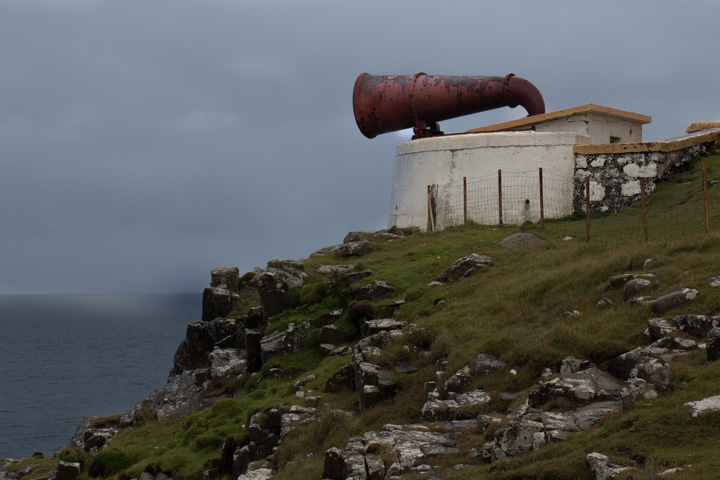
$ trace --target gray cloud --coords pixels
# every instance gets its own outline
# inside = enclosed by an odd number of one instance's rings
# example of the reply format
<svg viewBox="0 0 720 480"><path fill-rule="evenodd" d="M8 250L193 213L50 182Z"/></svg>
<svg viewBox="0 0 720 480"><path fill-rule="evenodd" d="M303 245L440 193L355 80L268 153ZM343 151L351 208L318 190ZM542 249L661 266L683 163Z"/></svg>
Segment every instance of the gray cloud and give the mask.
<svg viewBox="0 0 720 480"><path fill-rule="evenodd" d="M720 67L714 60L719 5L709 1L549 2L398 1L394 2L179 0L112 2L108 0L0 0L0 244L0 293L71 292L198 291L208 282L208 270L215 265L236 265L245 271L274 257L302 258L318 247L338 242L349 229L375 230L386 226L395 148L401 137L393 133L367 141L353 124L351 88L358 73L409 74L503 75L513 72L532 81L542 91L549 111L591 102L651 115L654 122L645 128L647 140L681 135L688 122L720 118ZM457 131L525 115L521 108L488 112L443 123L445 131Z"/></svg>

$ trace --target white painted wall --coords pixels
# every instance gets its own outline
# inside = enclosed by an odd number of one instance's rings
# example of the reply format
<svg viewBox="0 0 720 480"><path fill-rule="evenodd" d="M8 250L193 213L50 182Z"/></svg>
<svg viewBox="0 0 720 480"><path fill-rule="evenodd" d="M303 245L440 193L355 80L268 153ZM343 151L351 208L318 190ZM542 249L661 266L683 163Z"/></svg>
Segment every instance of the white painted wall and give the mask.
<svg viewBox="0 0 720 480"><path fill-rule="evenodd" d="M589 135L591 144L602 144L611 143L610 138L617 137L621 143L642 142L642 123L594 112L586 112L556 119L540 122L534 125L537 132L571 132Z"/></svg>
<svg viewBox="0 0 720 480"><path fill-rule="evenodd" d="M573 175L575 162L572 145L590 143L590 136L569 132L536 132L526 131L453 135L408 141L397 146L388 226L408 227L417 226L425 231L427 223L427 186L458 183L460 190L460 208L438 220L435 228L443 228L452 224L462 223L462 179L467 176L468 186L478 179L485 179L488 188L482 190L490 205L497 202L497 171L502 169L503 183L503 198L522 199L514 203L504 204L503 222L507 224L519 224L527 220L539 221L539 214L531 213L536 210L534 203L539 203L537 175L539 167L543 169L544 178L563 176L569 180L560 195L564 200L551 209L545 208L545 218L560 218L572 214ZM489 208L486 212L470 219L482 224L498 224L497 208ZM515 187L523 191L510 191L513 175L536 179ZM534 202L529 209L526 200ZM439 211L443 205L438 204ZM486 181L492 177L494 181Z"/></svg>

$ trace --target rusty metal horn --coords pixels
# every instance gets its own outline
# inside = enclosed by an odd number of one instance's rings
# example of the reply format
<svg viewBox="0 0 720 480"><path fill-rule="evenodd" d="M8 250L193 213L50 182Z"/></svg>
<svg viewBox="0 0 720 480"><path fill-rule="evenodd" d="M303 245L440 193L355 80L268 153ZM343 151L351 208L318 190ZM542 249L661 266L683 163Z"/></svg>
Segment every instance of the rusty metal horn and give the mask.
<svg viewBox="0 0 720 480"><path fill-rule="evenodd" d="M545 112L544 101L539 91L532 83L511 73L504 77L490 76L431 76L421 72L411 76L376 76L365 73L359 75L354 85L353 98L354 117L360 130L367 138L373 138L379 134L415 127L417 136L418 130L434 131L437 122L448 119L507 106L513 108L521 104L531 116Z"/></svg>

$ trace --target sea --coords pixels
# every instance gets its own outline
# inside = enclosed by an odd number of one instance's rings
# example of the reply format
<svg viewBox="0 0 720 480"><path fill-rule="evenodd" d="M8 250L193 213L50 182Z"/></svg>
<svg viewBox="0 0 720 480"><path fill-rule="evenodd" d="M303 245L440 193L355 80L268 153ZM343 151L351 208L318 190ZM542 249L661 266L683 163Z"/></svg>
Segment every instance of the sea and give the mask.
<svg viewBox="0 0 720 480"><path fill-rule="evenodd" d="M47 457L67 444L84 416L104 416L128 411L155 390L164 386L173 363L173 355L185 335L186 325L201 318L201 294L167 294L157 295L0 295L0 458L21 458L41 450Z"/></svg>

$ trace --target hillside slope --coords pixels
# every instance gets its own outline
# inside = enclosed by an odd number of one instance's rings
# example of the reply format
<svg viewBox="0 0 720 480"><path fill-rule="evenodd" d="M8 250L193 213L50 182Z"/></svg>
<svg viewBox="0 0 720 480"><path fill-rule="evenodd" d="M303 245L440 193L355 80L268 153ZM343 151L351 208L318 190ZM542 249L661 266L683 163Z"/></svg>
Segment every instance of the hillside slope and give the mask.
<svg viewBox="0 0 720 480"><path fill-rule="evenodd" d="M720 411L692 417L684 404L720 394L720 362L708 361L705 341L720 309L720 290L710 280L720 274L720 225L706 235L703 224L688 227L687 219L701 218L702 196L687 185L698 185L699 170L660 185L649 200L649 211L664 212L645 245L637 209L597 219L593 240L586 242L584 220L546 222L545 230L534 224L505 228L468 225L437 232L403 235L365 233L360 256L341 257L337 251L312 256L298 265L276 265L301 279L302 286L284 285L281 294L263 291L262 272L242 276L233 312L202 323L201 328L212 326L214 338L189 335L175 359L174 375L194 375L181 393L204 391L192 409L165 390L149 398L128 415L96 419L86 428L83 441L58 455L67 464L79 463L80 477L150 478L242 478L313 479L327 478L600 479L593 451L606 455L611 463L632 469L614 471L615 478L648 479L675 467L668 479L716 478L720 467ZM5 466L5 478L46 478L59 459L33 458ZM498 242L516 232L535 233L543 242L507 247ZM708 165L711 187L720 179L720 155L702 160ZM447 274L451 264L474 253L478 265ZM262 299L253 290L259 288L265 309L282 311L265 320L257 308ZM662 303L653 300L684 289L692 290ZM243 352L223 363L218 360L220 351ZM56 479L74 478L74 473L58 469ZM343 264L347 271L325 267ZM386 291L379 280L395 288ZM193 338L207 342L202 349Z"/></svg>

